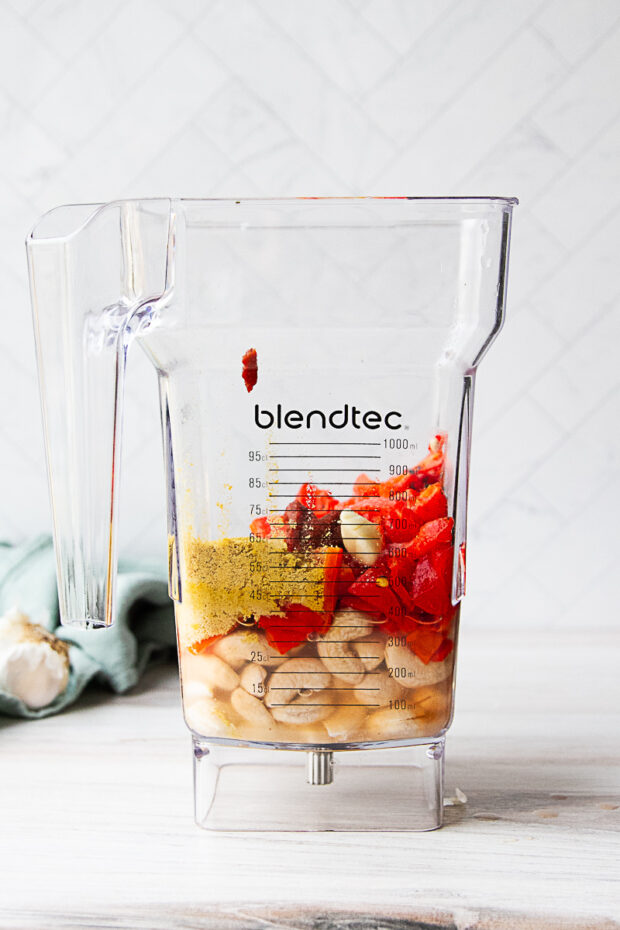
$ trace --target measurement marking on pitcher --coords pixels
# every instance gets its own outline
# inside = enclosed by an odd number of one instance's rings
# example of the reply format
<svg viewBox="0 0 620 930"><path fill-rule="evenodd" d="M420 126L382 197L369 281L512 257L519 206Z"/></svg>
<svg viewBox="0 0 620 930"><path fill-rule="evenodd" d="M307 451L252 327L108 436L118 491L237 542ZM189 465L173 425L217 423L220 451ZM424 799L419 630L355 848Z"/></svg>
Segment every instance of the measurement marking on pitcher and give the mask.
<svg viewBox="0 0 620 930"><path fill-rule="evenodd" d="M319 445L325 445L329 446L334 445L348 445L381 446L381 442L333 441L301 441L279 442L270 441L270 445L302 445L306 446Z"/></svg>
<svg viewBox="0 0 620 930"><path fill-rule="evenodd" d="M314 706L319 707L358 707L361 705L357 704L331 703L327 702L319 702L317 703L304 703L303 707L310 707ZM272 704L271 707L289 707L292 705L285 703L280 703L276 704ZM367 704L366 707L379 707L379 704Z"/></svg>
<svg viewBox="0 0 620 930"><path fill-rule="evenodd" d="M342 455L320 454L285 454L269 455L268 459L295 458L301 459L301 458L340 459L380 459L381 455L369 455L366 453L362 453L355 455Z"/></svg>
<svg viewBox="0 0 620 930"><path fill-rule="evenodd" d="M303 675L317 674L321 675L325 675L325 671L304 671ZM271 674L272 677L278 674L290 675L292 673L287 671L281 672L274 670ZM369 671L364 674L372 675L375 674L384 674L380 671ZM328 662L330 657L327 657ZM321 660L325 662L325 659Z"/></svg>

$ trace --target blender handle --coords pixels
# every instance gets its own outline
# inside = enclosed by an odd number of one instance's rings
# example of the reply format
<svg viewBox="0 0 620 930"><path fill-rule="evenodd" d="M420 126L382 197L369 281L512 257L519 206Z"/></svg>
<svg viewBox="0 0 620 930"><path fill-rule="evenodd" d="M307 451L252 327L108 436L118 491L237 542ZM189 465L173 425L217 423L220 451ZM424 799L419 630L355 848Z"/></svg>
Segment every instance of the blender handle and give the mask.
<svg viewBox="0 0 620 930"><path fill-rule="evenodd" d="M454 562L452 594L452 601L455 605L464 597L466 589L466 552L467 530L467 509L471 444L472 413L475 382L475 369L464 377L457 444L453 512L455 522L454 533Z"/></svg>
<svg viewBox="0 0 620 930"><path fill-rule="evenodd" d="M117 519L124 382L129 341L151 325L155 310L168 285L171 212L169 201L120 202L97 207L61 207L44 216L27 239L27 246L41 401L52 512L61 624L85 627L106 627L113 623L117 557Z"/></svg>

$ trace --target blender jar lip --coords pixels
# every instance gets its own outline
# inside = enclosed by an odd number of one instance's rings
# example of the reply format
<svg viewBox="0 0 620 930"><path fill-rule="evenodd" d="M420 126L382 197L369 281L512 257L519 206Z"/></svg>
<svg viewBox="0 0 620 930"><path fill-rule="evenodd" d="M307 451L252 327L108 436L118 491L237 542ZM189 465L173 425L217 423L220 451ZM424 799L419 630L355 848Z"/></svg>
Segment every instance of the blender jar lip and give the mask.
<svg viewBox="0 0 620 930"><path fill-rule="evenodd" d="M476 194L461 196L442 196L406 194L350 194L323 194L315 197L311 195L294 197L178 197L182 202L193 201L208 203L212 201L218 203L293 203L300 200L310 200L323 202L332 201L343 203L352 200L407 200L444 203L467 203L471 201L478 203L487 201L491 203L498 201L502 203L513 204L519 204L519 197L504 197L493 195Z"/></svg>
<svg viewBox="0 0 620 930"><path fill-rule="evenodd" d="M450 203L488 202L493 203L498 202L516 206L519 202L518 198L493 195L456 195L452 196L434 195L302 195L298 196L246 197L177 198L182 202L202 202L233 203L237 204L246 203L292 203L301 201L343 203L353 201L404 201Z"/></svg>
<svg viewBox="0 0 620 930"><path fill-rule="evenodd" d="M492 195L437 196L427 195L305 195L300 196L248 197L212 197L202 198L180 197L161 197L123 198L101 203L72 203L55 206L41 215L30 230L26 238L26 244L42 243L67 242L82 232L105 209L134 203L149 204L179 203L187 204L270 205L302 205L320 204L328 206L343 206L363 202L409 202L413 203L464 206L470 204L478 207L486 204L490 206L510 209L519 203L518 198ZM36 233L55 212L91 207L89 215L77 226L64 235L42 235Z"/></svg>

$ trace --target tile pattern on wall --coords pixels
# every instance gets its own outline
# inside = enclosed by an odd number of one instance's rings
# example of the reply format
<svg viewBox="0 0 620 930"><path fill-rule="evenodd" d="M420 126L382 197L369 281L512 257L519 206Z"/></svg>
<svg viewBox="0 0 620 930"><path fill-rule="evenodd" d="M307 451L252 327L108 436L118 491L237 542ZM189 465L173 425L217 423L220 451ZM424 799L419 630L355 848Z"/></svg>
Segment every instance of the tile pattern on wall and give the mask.
<svg viewBox="0 0 620 930"><path fill-rule="evenodd" d="M517 194L522 202L515 215L507 325L478 376L471 488L468 623L550 625L613 622L611 606L618 516L620 371L616 358L620 286L615 272L620 246L620 7L616 0L322 0L121 0L98 5L87 0L0 0L0 269L2 281L0 468L0 536L17 540L50 527L22 238L37 216L58 203L150 195L232 196L348 193ZM154 375L137 355L129 373L122 532L124 551L152 553L164 536L163 485Z"/></svg>

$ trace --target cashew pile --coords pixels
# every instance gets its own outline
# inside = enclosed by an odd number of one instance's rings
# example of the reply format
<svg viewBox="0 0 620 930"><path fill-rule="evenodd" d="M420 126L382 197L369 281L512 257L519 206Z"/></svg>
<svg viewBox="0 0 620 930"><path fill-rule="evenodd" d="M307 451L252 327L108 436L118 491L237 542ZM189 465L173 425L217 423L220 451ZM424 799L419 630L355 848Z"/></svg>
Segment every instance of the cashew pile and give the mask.
<svg viewBox="0 0 620 930"><path fill-rule="evenodd" d="M181 660L185 713L189 726L205 737L220 736L259 741L287 741L309 743L392 740L436 735L450 721L452 656L440 662L423 663L399 638L386 636L370 615L349 608L336 611L329 632L297 647L282 657L255 628L239 629L217 641L209 650L195 656L183 650ZM363 538L369 557L373 544L370 535Z"/></svg>

